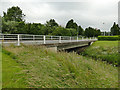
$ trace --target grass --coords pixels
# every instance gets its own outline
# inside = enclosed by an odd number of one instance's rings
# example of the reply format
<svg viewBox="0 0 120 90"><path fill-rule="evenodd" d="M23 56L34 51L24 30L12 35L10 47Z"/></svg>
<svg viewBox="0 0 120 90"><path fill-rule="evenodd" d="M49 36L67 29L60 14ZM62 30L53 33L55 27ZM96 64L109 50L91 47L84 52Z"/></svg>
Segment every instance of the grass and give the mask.
<svg viewBox="0 0 120 90"><path fill-rule="evenodd" d="M5 88L25 88L26 87L25 80L25 76L24 78L25 74L26 73L21 72L23 71L23 69L20 65L20 64L16 62L16 60L12 57L9 55L11 54L6 51L2 51L5 53L2 53L2 87Z"/></svg>
<svg viewBox="0 0 120 90"><path fill-rule="evenodd" d="M14 72L20 72L22 71L25 75L26 79L25 83L27 83L29 88L117 88L118 86L118 74L117 67L114 67L111 65L101 61L97 61L78 55L75 53L57 52L59 53L54 52L49 50L44 47L38 46L22 46L18 47L13 46L9 47L4 47L4 50L6 50L12 53L8 56L7 57L4 53L3 56L3 62L5 62L3 65L3 71L5 70L6 72L5 68L11 71L11 73ZM7 72L3 74L5 75L3 78L3 83L9 82L11 78L10 78L12 74L11 74L10 75L8 70ZM10 83L12 84L9 84L6 86L4 83L3 87L15 87L17 85L12 85L13 83L18 85L17 87L22 87L17 84L20 82L15 83L13 82ZM15 57L17 57L16 60L10 58L14 56ZM24 75L22 73L19 78L23 78ZM13 66L15 67L19 70L14 70L12 67ZM14 76L13 80L14 79L19 77L15 76ZM12 68L11 69L7 68L8 66ZM23 70L20 68L18 67L21 67L25 70ZM8 75L8 78L5 78L5 76L7 77ZM11 61L13 61L12 65L11 62ZM25 85L21 86L24 87L24 86ZM7 63L8 65L5 64Z"/></svg>
<svg viewBox="0 0 120 90"><path fill-rule="evenodd" d="M2 51L1 53L2 49L0 45L0 90L2 89Z"/></svg>
<svg viewBox="0 0 120 90"><path fill-rule="evenodd" d="M98 41L94 43L92 44L94 45L92 45L85 50L82 54L83 55L91 57L105 61L109 62L109 63L114 65L118 65L119 56L118 49L118 41Z"/></svg>

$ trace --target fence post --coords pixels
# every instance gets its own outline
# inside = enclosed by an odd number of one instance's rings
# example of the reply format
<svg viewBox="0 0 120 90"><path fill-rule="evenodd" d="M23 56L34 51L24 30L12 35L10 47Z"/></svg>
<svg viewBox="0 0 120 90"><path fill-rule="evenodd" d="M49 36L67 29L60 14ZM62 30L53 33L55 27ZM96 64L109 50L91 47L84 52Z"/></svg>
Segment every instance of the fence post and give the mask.
<svg viewBox="0 0 120 90"><path fill-rule="evenodd" d="M16 36L18 37L18 41L17 45L20 46L20 35Z"/></svg>
<svg viewBox="0 0 120 90"><path fill-rule="evenodd" d="M61 35L59 38L59 43L61 43Z"/></svg>
<svg viewBox="0 0 120 90"><path fill-rule="evenodd" d="M46 44L46 38L44 34L43 38L44 40L44 44Z"/></svg>

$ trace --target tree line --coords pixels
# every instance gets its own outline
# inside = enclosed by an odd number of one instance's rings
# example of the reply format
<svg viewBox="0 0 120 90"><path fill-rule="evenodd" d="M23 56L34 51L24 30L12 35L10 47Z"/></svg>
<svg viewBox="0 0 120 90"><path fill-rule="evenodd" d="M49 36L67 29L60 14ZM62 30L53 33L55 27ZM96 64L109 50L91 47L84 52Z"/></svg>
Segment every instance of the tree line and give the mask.
<svg viewBox="0 0 120 90"><path fill-rule="evenodd" d="M85 31L80 25L76 25L78 24L72 19L68 21L65 27L60 26L54 19L51 19L44 24L38 23L26 23L24 19L25 16L20 8L21 7L16 6L16 7L14 6L12 7L7 9L7 12L3 12L3 17L1 17L2 19L2 33L17 34L26 34L43 35L48 35L65 36L74 36L79 35L89 37L94 37L92 36L97 37L99 35L101 35L101 33L100 29L96 29L91 27L86 28ZM111 29L112 31L110 32L115 33L114 30L115 26Z"/></svg>

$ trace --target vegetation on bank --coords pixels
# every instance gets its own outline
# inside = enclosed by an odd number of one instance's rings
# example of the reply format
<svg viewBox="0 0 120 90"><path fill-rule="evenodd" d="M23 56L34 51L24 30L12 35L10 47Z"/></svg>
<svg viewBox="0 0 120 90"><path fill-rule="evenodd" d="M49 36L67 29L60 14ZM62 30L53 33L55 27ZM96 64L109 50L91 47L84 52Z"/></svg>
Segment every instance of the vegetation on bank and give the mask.
<svg viewBox="0 0 120 90"><path fill-rule="evenodd" d="M119 61L117 60L119 60L118 45L118 41L96 41L98 42L94 42L93 45L92 45L86 49L85 50L85 51L81 53L81 54L85 56L94 57L92 58L99 60L97 59L101 60L106 61L111 64L116 65L118 65Z"/></svg>
<svg viewBox="0 0 120 90"><path fill-rule="evenodd" d="M111 65L101 61L96 61L89 58L84 57L76 54L76 53L56 52L50 50L40 46L23 46L18 47L15 46L3 47L4 50L3 55L3 71L5 75L3 78L3 83L4 83L3 87L9 87L4 84L10 82L12 83L8 86L11 87L15 87L16 85L10 86L14 83L15 84L19 84L20 86L20 83L16 82L16 83L11 81L11 80L15 80L17 78L18 80L25 77L26 82L28 86L26 87L35 88L114 88L118 87L118 74L117 67L114 67ZM8 51L6 54L6 50ZM16 68L18 69L13 69ZM18 73L16 74L13 73ZM23 73L25 74L20 74ZM12 75L13 74L14 74L14 76Z"/></svg>
<svg viewBox="0 0 120 90"><path fill-rule="evenodd" d="M1 50L2 50L0 45L0 90L2 89L2 54Z"/></svg>
<svg viewBox="0 0 120 90"><path fill-rule="evenodd" d="M20 64L20 63L17 62L15 56L9 52L8 52L4 50L3 49L2 58L2 88L25 88L26 86L25 80L26 74L24 72L23 68Z"/></svg>
<svg viewBox="0 0 120 90"><path fill-rule="evenodd" d="M116 41L120 40L120 36L98 36L98 40L101 41Z"/></svg>

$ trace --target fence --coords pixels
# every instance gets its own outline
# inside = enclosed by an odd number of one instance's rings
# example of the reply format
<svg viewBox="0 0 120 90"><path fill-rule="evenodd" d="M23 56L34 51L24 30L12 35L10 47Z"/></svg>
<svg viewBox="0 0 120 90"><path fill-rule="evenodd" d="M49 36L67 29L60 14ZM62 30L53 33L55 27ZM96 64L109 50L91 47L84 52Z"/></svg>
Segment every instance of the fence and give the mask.
<svg viewBox="0 0 120 90"><path fill-rule="evenodd" d="M21 34L0 34L0 39L2 42L3 43L16 43L19 47L20 43L29 43L27 44L34 43L45 44L56 43L60 43L71 42L75 42L83 40L94 40L92 39L96 40L96 38L94 37L90 38L86 38L81 36L77 37L78 36L70 36L72 37L68 36L57 36L43 35L35 35Z"/></svg>

